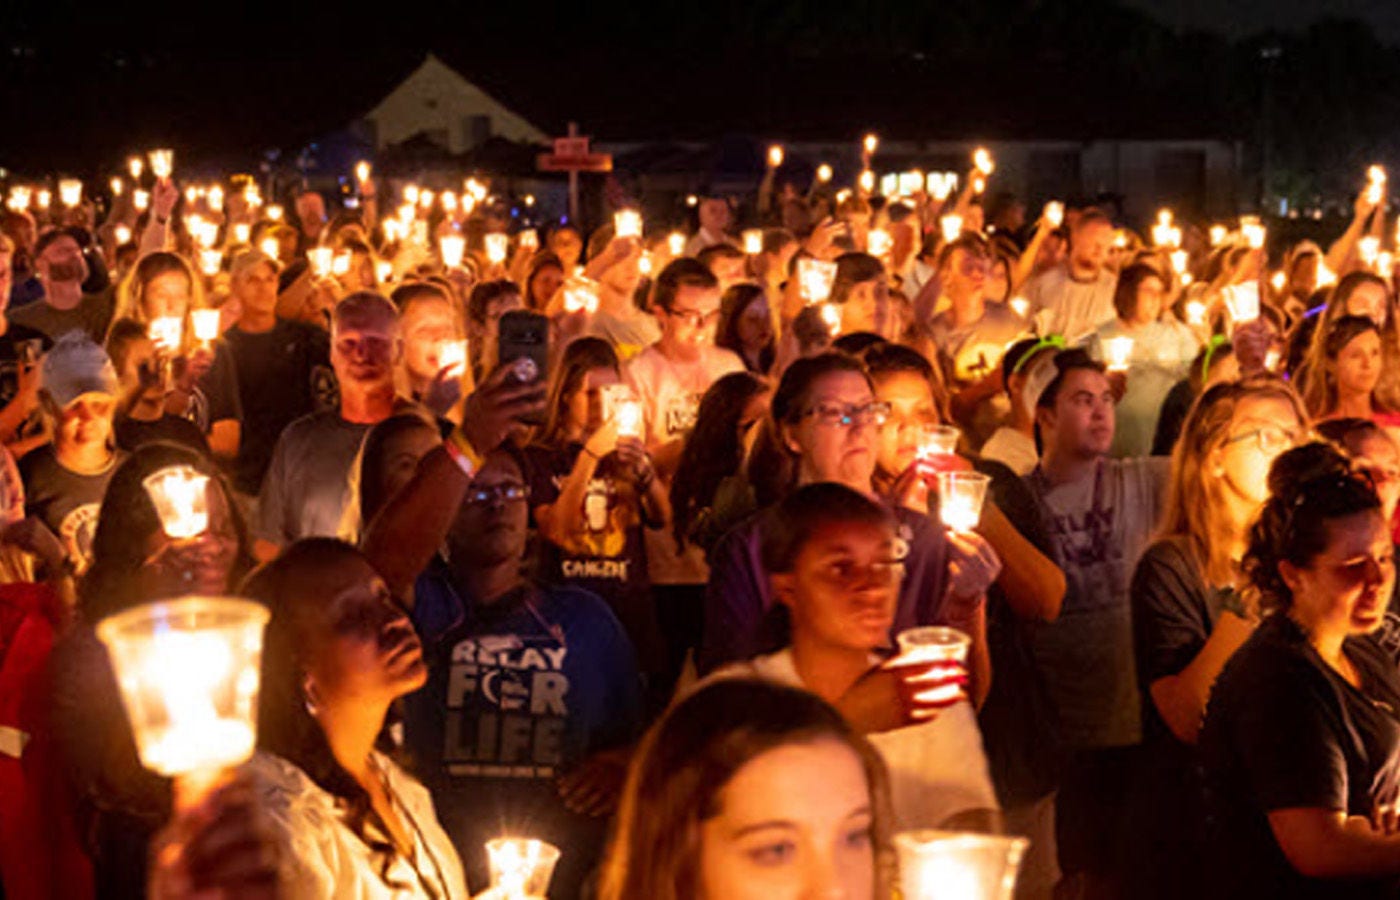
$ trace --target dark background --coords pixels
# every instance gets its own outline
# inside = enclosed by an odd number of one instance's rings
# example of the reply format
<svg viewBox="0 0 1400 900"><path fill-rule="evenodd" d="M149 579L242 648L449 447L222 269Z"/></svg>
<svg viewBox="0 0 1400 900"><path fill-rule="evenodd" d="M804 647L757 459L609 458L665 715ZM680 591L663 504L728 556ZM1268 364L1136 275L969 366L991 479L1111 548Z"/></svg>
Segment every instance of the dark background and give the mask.
<svg viewBox="0 0 1400 900"><path fill-rule="evenodd" d="M870 127L889 137L1007 138L1224 137L1244 141L1246 170L1257 172L1264 145L1272 151L1273 192L1297 195L1349 190L1367 162L1400 160L1396 139L1400 108L1400 3L1377 0L1123 0L919 0L915 2L788 0L670 4L592 0L586 3L512 2L441 4L389 3L361 15L344 6L127 5L123 8L14 1L0 5L0 166L30 174L63 171L86 177L117 169L125 153L159 144L177 147L182 165L235 164L280 147L287 153L362 116L432 51L505 104L554 134L573 118L598 139L660 140L745 134L763 138L855 138Z"/></svg>

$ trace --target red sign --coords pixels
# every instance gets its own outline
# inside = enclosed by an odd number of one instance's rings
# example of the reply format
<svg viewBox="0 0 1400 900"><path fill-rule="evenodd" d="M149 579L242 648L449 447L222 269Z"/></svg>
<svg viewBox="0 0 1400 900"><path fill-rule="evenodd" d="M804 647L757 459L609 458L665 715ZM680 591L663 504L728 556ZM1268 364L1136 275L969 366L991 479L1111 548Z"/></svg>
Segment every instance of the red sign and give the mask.
<svg viewBox="0 0 1400 900"><path fill-rule="evenodd" d="M557 138L553 140L553 155L557 157L574 158L588 157L590 137L570 136L569 137Z"/></svg>
<svg viewBox="0 0 1400 900"><path fill-rule="evenodd" d="M540 154L537 158L537 167L540 171L553 172L611 172L613 165L612 154L596 153L588 153L576 155L562 155L557 153L551 154ZM588 139L582 139L586 145ZM556 146L562 141L556 141Z"/></svg>

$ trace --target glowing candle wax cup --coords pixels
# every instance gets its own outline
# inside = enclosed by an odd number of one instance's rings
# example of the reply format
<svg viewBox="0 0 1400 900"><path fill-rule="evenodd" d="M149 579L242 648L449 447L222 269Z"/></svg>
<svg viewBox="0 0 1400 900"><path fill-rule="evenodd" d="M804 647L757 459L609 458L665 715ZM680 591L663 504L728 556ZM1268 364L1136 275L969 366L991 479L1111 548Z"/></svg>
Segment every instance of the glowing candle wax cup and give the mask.
<svg viewBox="0 0 1400 900"><path fill-rule="evenodd" d="M821 316L828 329L830 334L834 337L840 335L841 325L841 316L840 309L837 304L829 303L823 303L820 310Z"/></svg>
<svg viewBox="0 0 1400 900"><path fill-rule="evenodd" d="M82 182L77 179L60 179L59 184L59 193L61 201L65 207L76 207L81 202L82 188Z"/></svg>
<svg viewBox="0 0 1400 900"><path fill-rule="evenodd" d="M438 365L440 369L448 369L451 376L458 377L464 372L467 355L467 340L448 340L440 343L438 349Z"/></svg>
<svg viewBox="0 0 1400 900"><path fill-rule="evenodd" d="M50 191L46 189L40 189L35 196L36 206L42 210L47 210L50 205L52 196Z"/></svg>
<svg viewBox="0 0 1400 900"><path fill-rule="evenodd" d="M279 257L280 246L277 239L268 237L261 240L259 244L259 248L263 254L275 260Z"/></svg>
<svg viewBox="0 0 1400 900"><path fill-rule="evenodd" d="M668 235L667 242L668 253L673 257L680 257L684 252L686 241L684 234L677 232L673 232Z"/></svg>
<svg viewBox="0 0 1400 900"><path fill-rule="evenodd" d="M1198 300L1191 300L1186 305L1187 324L1196 325L1202 325L1205 323L1206 305Z"/></svg>
<svg viewBox="0 0 1400 900"><path fill-rule="evenodd" d="M164 776L184 776L239 764L252 754L255 744L255 720L263 629L270 615L263 605L237 598L189 597L143 605L102 620L96 630L110 654L143 765Z"/></svg>
<svg viewBox="0 0 1400 900"><path fill-rule="evenodd" d="M950 213L941 217L940 221L940 225L944 241L950 243L955 240L961 235L963 227L963 221L961 215Z"/></svg>
<svg viewBox="0 0 1400 900"><path fill-rule="evenodd" d="M1250 282L1227 286L1223 291L1228 309L1232 319L1236 322L1248 322L1259 318L1260 312L1260 301L1258 283Z"/></svg>
<svg viewBox="0 0 1400 900"><path fill-rule="evenodd" d="M978 472L937 472L938 502L940 521L954 531L966 532L974 530L979 521L990 478Z"/></svg>
<svg viewBox="0 0 1400 900"><path fill-rule="evenodd" d="M555 865L560 858L560 851L552 845L536 839L512 838L498 838L486 843L491 885L488 895L499 900L532 900L545 897Z"/></svg>
<svg viewBox="0 0 1400 900"><path fill-rule="evenodd" d="M269 204L265 210L265 215L270 219L274 221L281 221L283 217L284 213L283 207L278 204Z"/></svg>
<svg viewBox="0 0 1400 900"><path fill-rule="evenodd" d="M599 299L596 284L589 280L580 276L576 276L565 283L564 288L564 308L566 312L574 313L582 311L591 315L597 311Z"/></svg>
<svg viewBox="0 0 1400 900"><path fill-rule="evenodd" d="M191 312L192 328L196 339L207 344L217 338L219 334L220 312L216 309L199 309ZM221 257L217 251L207 251L205 252L215 254L215 272Z"/></svg>
<svg viewBox="0 0 1400 900"><path fill-rule="evenodd" d="M393 272L393 266L392 262L385 260L380 260L375 262L376 277L381 283L387 282L391 279Z"/></svg>
<svg viewBox="0 0 1400 900"><path fill-rule="evenodd" d="M1209 232L1209 240L1212 247L1218 246L1226 241L1229 231L1225 226L1217 224L1210 227Z"/></svg>
<svg viewBox="0 0 1400 900"><path fill-rule="evenodd" d="M1380 248L1380 238L1373 235L1367 235L1359 240L1357 246L1359 255L1363 263L1368 266L1374 266L1379 254Z"/></svg>
<svg viewBox="0 0 1400 900"><path fill-rule="evenodd" d="M1108 370L1122 372L1128 370L1135 342L1133 338L1126 336L1119 336L1105 341L1105 349L1106 361Z"/></svg>
<svg viewBox="0 0 1400 900"><path fill-rule="evenodd" d="M458 197L453 191L443 191L440 196L440 204L443 210L450 213L456 212L458 208Z"/></svg>
<svg viewBox="0 0 1400 900"><path fill-rule="evenodd" d="M918 452L918 458L927 461L942 456L950 456L954 454L960 435L960 431L957 427L949 425L926 425L922 428Z"/></svg>
<svg viewBox="0 0 1400 900"><path fill-rule="evenodd" d="M187 465L162 468L146 478L143 485L161 520L163 530L168 537L179 540L189 539L206 532L209 522L207 495L209 478Z"/></svg>
<svg viewBox="0 0 1400 900"><path fill-rule="evenodd" d="M995 171L995 166L990 152L984 147L978 147L973 154L973 164L975 169L984 176L989 176Z"/></svg>
<svg viewBox="0 0 1400 900"><path fill-rule="evenodd" d="M614 228L616 237L623 238L640 237L642 233L642 220L641 215L637 210L625 209L614 213Z"/></svg>
<svg viewBox="0 0 1400 900"><path fill-rule="evenodd" d="M818 182L825 183L830 182L834 175L832 167L828 164L824 163L819 165L816 171L816 177Z"/></svg>
<svg viewBox="0 0 1400 900"><path fill-rule="evenodd" d="M128 171L132 179L136 180L140 178L144 170L144 162L140 156L132 156L127 159Z"/></svg>
<svg viewBox="0 0 1400 900"><path fill-rule="evenodd" d="M200 249L199 254L201 272L205 275L211 277L218 274L222 266L223 253L216 249ZM194 315L198 315L201 311L196 311ZM195 331L198 337L198 326Z"/></svg>
<svg viewBox="0 0 1400 900"><path fill-rule="evenodd" d="M1169 256L1172 267L1176 274L1181 275L1186 273L1189 257L1188 251L1182 249L1172 250Z"/></svg>
<svg viewBox="0 0 1400 900"><path fill-rule="evenodd" d="M403 189L402 196L405 204L412 205L417 205L420 194L420 190L418 186L414 184L408 184Z"/></svg>
<svg viewBox="0 0 1400 900"><path fill-rule="evenodd" d="M877 135L870 133L864 136L862 143L863 152L868 156L874 154L878 147L879 140Z"/></svg>
<svg viewBox="0 0 1400 900"><path fill-rule="evenodd" d="M837 266L834 262L805 258L799 260L797 267L800 295L808 305L825 302L830 296L836 274Z"/></svg>
<svg viewBox="0 0 1400 900"><path fill-rule="evenodd" d="M925 183L924 172L917 170L910 170L899 174L897 181L897 192L901 195L912 195L921 191Z"/></svg>
<svg viewBox="0 0 1400 900"><path fill-rule="evenodd" d="M498 232L485 235L484 239L486 254L489 262L493 264L500 264L505 262L508 254L509 240L508 235Z"/></svg>
<svg viewBox="0 0 1400 900"><path fill-rule="evenodd" d="M892 248L893 240L889 232L883 229L872 229L867 235L867 247L869 254L877 257L886 255Z"/></svg>
<svg viewBox="0 0 1400 900"><path fill-rule="evenodd" d="M1030 301L1024 297L1016 296L1009 301L1009 305L1015 314L1024 319L1028 316L1030 309Z"/></svg>
<svg viewBox="0 0 1400 900"><path fill-rule="evenodd" d="M745 253L749 255L758 255L762 253L763 233L761 229L747 229L742 234L743 248Z"/></svg>
<svg viewBox="0 0 1400 900"><path fill-rule="evenodd" d="M457 268L461 266L465 251L465 237L458 234L445 234L439 238L439 251L444 266L451 268Z"/></svg>
<svg viewBox="0 0 1400 900"><path fill-rule="evenodd" d="M1026 838L929 830L896 833L894 840L898 861L900 894L904 900L1012 900L1019 866L1029 845Z"/></svg>
<svg viewBox="0 0 1400 900"><path fill-rule="evenodd" d="M118 246L124 245L131 240L132 234L130 227L123 225L117 225L114 229L114 237Z"/></svg>
<svg viewBox="0 0 1400 900"><path fill-rule="evenodd" d="M251 232L251 226L247 223L237 223L233 225L233 235L235 243L244 244L249 243Z"/></svg>
<svg viewBox="0 0 1400 900"><path fill-rule="evenodd" d="M169 179L173 171L173 150L167 149L150 150L148 155L152 172L157 179L164 180Z"/></svg>
<svg viewBox="0 0 1400 900"><path fill-rule="evenodd" d="M782 145L775 144L768 147L767 159L768 165L773 168L780 167L783 163L785 154Z"/></svg>
<svg viewBox="0 0 1400 900"><path fill-rule="evenodd" d="M174 316L166 316L153 319L148 326L148 335L158 349L169 352L177 350L181 344L183 325L181 318Z"/></svg>
<svg viewBox="0 0 1400 900"><path fill-rule="evenodd" d="M331 266L331 274L336 277L343 277L349 273L351 264L351 253L348 251L341 251L334 256Z"/></svg>
<svg viewBox="0 0 1400 900"><path fill-rule="evenodd" d="M314 274L318 277L324 278L331 275L335 252L333 248L326 246L318 246L307 252Z"/></svg>
<svg viewBox="0 0 1400 900"><path fill-rule="evenodd" d="M1064 215L1064 204L1059 201L1050 201L1045 204L1043 215L1050 227L1057 228L1062 224Z"/></svg>
<svg viewBox="0 0 1400 900"><path fill-rule="evenodd" d="M433 191L426 189L422 189L419 194L418 205L422 210L431 210L436 196Z"/></svg>
<svg viewBox="0 0 1400 900"><path fill-rule="evenodd" d="M518 240L520 247L528 249L536 249L539 245L538 231L532 228L522 230L519 234Z"/></svg>

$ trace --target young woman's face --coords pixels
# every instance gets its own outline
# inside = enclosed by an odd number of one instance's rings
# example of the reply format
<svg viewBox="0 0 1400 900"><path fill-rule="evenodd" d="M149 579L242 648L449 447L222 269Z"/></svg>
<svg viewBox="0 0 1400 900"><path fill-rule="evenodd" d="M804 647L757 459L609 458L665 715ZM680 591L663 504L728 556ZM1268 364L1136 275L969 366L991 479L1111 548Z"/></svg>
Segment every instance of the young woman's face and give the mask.
<svg viewBox="0 0 1400 900"><path fill-rule="evenodd" d="M383 703L418 689L428 678L418 637L402 608L394 601L382 579L364 560L351 558L323 578L325 602L309 615L302 637L306 655L306 673L321 703L332 704L364 702Z"/></svg>
<svg viewBox="0 0 1400 900"><path fill-rule="evenodd" d="M750 353L758 353L772 341L773 335L771 314L766 299L759 295L740 314L737 321L737 335L743 348Z"/></svg>
<svg viewBox="0 0 1400 900"><path fill-rule="evenodd" d="M1346 303L1346 313L1350 315L1363 316L1371 319L1376 323L1378 328L1384 327L1388 314L1387 292L1383 286L1367 280L1356 287L1348 297Z"/></svg>
<svg viewBox="0 0 1400 900"><path fill-rule="evenodd" d="M865 376L859 372L837 371L818 377L809 392L808 406L799 422L785 428L789 448L799 455L803 475L809 481L834 481L854 486L868 486L873 475L878 425L871 407L875 397Z"/></svg>
<svg viewBox="0 0 1400 900"><path fill-rule="evenodd" d="M872 816L868 783L859 758L853 750L831 738L783 746L759 755L740 768L720 793L719 812L702 824L700 837L699 896L705 900L805 900L809 898L841 898L845 900L872 900L874 893L875 850L871 834Z"/></svg>
<svg viewBox="0 0 1400 900"><path fill-rule="evenodd" d="M191 288L189 280L184 273L177 271L168 271L158 275L148 281L142 294L141 302L142 312L148 321L166 316L184 317L191 304Z"/></svg>
<svg viewBox="0 0 1400 900"><path fill-rule="evenodd" d="M564 274L561 268L551 265L542 268L531 282L531 308L543 311L564 281Z"/></svg>
<svg viewBox="0 0 1400 900"><path fill-rule="evenodd" d="M941 420L927 381L914 372L894 372L876 378L876 397L891 406L890 416L880 430L877 460L880 471L886 475L896 476L906 471L916 458L925 426L941 424Z"/></svg>
<svg viewBox="0 0 1400 900"><path fill-rule="evenodd" d="M1382 364L1380 335L1374 331L1365 331L1352 338L1340 351L1334 364L1334 370L1338 394L1343 397L1369 396L1375 389L1380 377Z"/></svg>
<svg viewBox="0 0 1400 900"><path fill-rule="evenodd" d="M573 429L580 429L584 439L602 425L603 418L602 397L602 388L622 383L617 371L607 367L597 367L587 372L578 390L566 399L568 425Z"/></svg>
<svg viewBox="0 0 1400 900"><path fill-rule="evenodd" d="M1165 291L1164 285L1161 279L1154 276L1146 276L1138 285L1136 292L1136 306L1133 321L1138 324L1146 324L1160 319Z"/></svg>
<svg viewBox="0 0 1400 900"><path fill-rule="evenodd" d="M1389 600L1394 579L1393 542L1379 511L1367 510L1327 521L1329 539L1325 550L1303 567L1296 567L1286 562L1280 563L1280 572L1293 595L1293 615L1308 630L1332 635L1369 633L1379 627Z"/></svg>
<svg viewBox="0 0 1400 900"><path fill-rule="evenodd" d="M1365 437L1354 448L1353 457L1355 468L1371 478L1382 504L1383 516L1387 522L1393 521L1397 507L1400 503L1400 450L1390 436L1384 433L1376 433Z"/></svg>
<svg viewBox="0 0 1400 900"><path fill-rule="evenodd" d="M1214 453L1214 475L1222 479L1227 490L1253 504L1260 505L1268 498L1267 475L1273 460L1284 451L1295 446L1303 430L1291 403L1282 398L1263 396L1245 398L1238 403L1222 444Z"/></svg>

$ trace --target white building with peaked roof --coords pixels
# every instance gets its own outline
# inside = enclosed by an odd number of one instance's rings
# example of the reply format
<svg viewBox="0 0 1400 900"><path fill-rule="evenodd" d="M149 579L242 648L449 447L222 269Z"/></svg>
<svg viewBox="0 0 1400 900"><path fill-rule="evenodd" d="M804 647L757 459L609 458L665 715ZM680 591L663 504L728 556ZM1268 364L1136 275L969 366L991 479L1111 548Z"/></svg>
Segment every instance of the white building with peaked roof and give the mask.
<svg viewBox="0 0 1400 900"><path fill-rule="evenodd" d="M543 131L473 84L430 52L422 64L363 118L371 126L376 150L401 142L420 133L453 154L463 153L495 136L515 141L546 142L549 138Z"/></svg>

